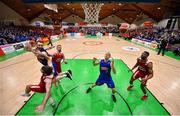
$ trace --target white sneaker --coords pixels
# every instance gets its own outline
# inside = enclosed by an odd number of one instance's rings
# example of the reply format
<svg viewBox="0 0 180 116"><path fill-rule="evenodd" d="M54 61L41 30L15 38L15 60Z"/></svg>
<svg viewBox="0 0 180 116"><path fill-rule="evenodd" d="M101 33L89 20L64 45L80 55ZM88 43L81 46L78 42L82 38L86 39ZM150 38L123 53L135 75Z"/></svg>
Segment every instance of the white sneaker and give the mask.
<svg viewBox="0 0 180 116"><path fill-rule="evenodd" d="M26 93L22 93L21 96L26 97L28 97L32 94Z"/></svg>
<svg viewBox="0 0 180 116"><path fill-rule="evenodd" d="M55 107L56 105L56 103L54 102L50 104L52 105L50 106Z"/></svg>

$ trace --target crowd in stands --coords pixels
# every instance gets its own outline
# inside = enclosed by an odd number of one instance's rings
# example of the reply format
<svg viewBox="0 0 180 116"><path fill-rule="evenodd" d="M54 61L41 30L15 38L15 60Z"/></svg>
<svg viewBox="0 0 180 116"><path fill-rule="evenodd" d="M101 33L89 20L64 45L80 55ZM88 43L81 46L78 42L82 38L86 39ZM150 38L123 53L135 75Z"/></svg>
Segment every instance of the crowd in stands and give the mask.
<svg viewBox="0 0 180 116"><path fill-rule="evenodd" d="M119 33L119 31L118 27L77 27L73 26L75 27L71 27L64 29L67 31L65 32L72 33L83 33L89 35L95 35L99 32L103 34L104 36L106 32L107 33Z"/></svg>
<svg viewBox="0 0 180 116"><path fill-rule="evenodd" d="M38 38L47 36L52 35L59 35L59 34L64 32L67 33L84 33L86 35L95 35L100 32L101 33L104 35L106 34L104 33L119 33L119 31L118 27L74 27L76 26L69 27L61 31L59 30L55 30L44 28L28 26L16 26L12 24L1 24L0 22L0 45L10 44L19 42L29 40L38 40Z"/></svg>
<svg viewBox="0 0 180 116"><path fill-rule="evenodd" d="M100 32L101 33L104 35L107 33L119 33L119 31L118 27L80 27L74 26L63 29L63 31L37 27L25 26L16 26L12 24L7 25L5 24L1 24L0 22L0 45L10 44L23 41L30 40L38 40L38 38L53 35L58 35L61 33L83 33L86 35L95 35ZM157 44L160 43L160 42L162 38L166 38L168 40L168 44L173 46L173 45L177 44L180 45L180 30L168 30L164 28L156 27L147 28L145 27L139 27L135 29L133 29L128 31L128 33L123 33L129 36L126 36L131 39L132 38L138 39L149 42L156 42ZM176 47L172 49L176 50L176 52L180 50L180 46L176 46Z"/></svg>
<svg viewBox="0 0 180 116"><path fill-rule="evenodd" d="M164 28L156 27L152 28L148 28L140 27L140 28L132 30L129 30L129 34L131 38L142 39L140 40L151 41L156 41L158 43L160 42L161 38L166 38L170 44L175 44L180 43L180 30L175 30L171 31Z"/></svg>
<svg viewBox="0 0 180 116"><path fill-rule="evenodd" d="M140 39L141 40L149 42L156 42L158 44L162 41L160 40L166 38L168 42L168 46L172 46L168 48L170 49L168 50L176 51L174 50L179 51L180 47L180 30L168 30L164 28L157 27L147 28L143 27L139 27L139 28L131 30L129 30L129 34L128 32L130 38ZM172 47L175 46L177 47Z"/></svg>
<svg viewBox="0 0 180 116"><path fill-rule="evenodd" d="M62 32L53 30L52 29L42 28L27 26L16 26L12 24L11 25L1 24L0 25L0 45L10 44L23 41L30 40L35 40L35 41L41 37L43 37L56 34L60 34Z"/></svg>

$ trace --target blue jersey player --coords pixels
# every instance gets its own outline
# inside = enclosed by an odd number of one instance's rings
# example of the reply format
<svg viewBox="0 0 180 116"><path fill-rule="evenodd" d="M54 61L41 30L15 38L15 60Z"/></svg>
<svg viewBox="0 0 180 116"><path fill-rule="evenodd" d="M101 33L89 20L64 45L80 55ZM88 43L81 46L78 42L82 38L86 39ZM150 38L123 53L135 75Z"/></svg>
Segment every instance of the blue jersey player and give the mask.
<svg viewBox="0 0 180 116"><path fill-rule="evenodd" d="M100 73L99 77L95 83L87 89L86 93L89 93L93 87L98 86L105 84L107 84L108 87L112 89L112 98L114 102L116 102L116 98L114 94L115 94L116 90L115 92L115 86L111 76L111 68L114 74L116 73L116 70L114 66L114 60L110 61L111 55L108 51L105 55L105 59L100 60L102 61L97 61L97 60L95 57L93 60L93 64L94 66L99 65L100 65Z"/></svg>

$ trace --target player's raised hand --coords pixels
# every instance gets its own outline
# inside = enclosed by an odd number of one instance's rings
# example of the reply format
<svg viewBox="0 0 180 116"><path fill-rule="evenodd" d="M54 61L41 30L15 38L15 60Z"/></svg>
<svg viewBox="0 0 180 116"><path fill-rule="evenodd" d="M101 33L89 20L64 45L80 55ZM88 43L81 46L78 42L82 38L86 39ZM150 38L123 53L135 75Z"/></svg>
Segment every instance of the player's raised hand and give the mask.
<svg viewBox="0 0 180 116"><path fill-rule="evenodd" d="M114 65L114 58L112 56L111 59L112 65Z"/></svg>
<svg viewBox="0 0 180 116"><path fill-rule="evenodd" d="M24 48L24 50L31 52L32 51L32 47L30 43L26 42Z"/></svg>
<svg viewBox="0 0 180 116"><path fill-rule="evenodd" d="M62 61L66 64L68 64L68 62L66 60Z"/></svg>

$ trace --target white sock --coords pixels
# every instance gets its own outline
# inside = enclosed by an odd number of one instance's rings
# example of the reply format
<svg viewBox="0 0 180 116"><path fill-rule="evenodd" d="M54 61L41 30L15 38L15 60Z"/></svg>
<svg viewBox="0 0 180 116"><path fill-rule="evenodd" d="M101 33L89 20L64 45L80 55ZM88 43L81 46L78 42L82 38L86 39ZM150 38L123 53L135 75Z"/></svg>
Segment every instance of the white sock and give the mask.
<svg viewBox="0 0 180 116"><path fill-rule="evenodd" d="M53 99L52 98L51 96L49 99L51 104L54 105L55 103Z"/></svg>

